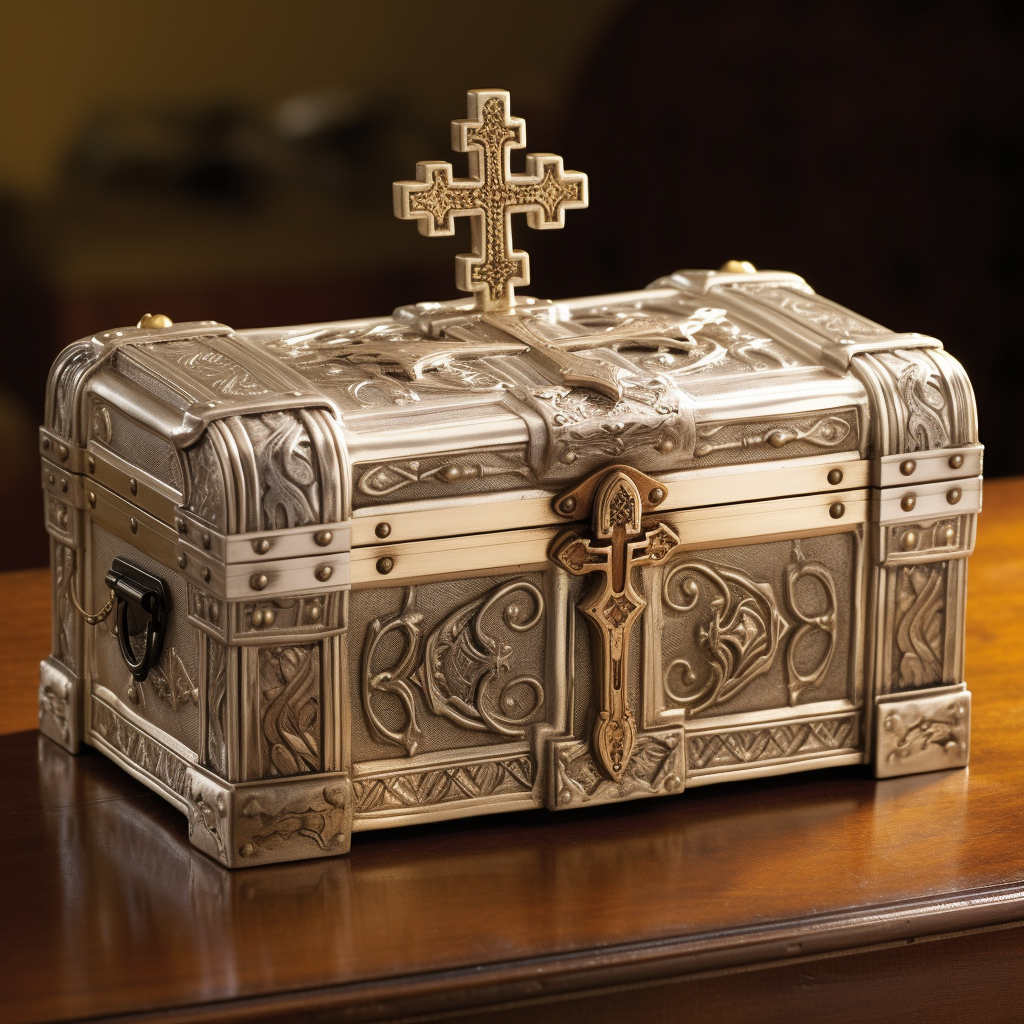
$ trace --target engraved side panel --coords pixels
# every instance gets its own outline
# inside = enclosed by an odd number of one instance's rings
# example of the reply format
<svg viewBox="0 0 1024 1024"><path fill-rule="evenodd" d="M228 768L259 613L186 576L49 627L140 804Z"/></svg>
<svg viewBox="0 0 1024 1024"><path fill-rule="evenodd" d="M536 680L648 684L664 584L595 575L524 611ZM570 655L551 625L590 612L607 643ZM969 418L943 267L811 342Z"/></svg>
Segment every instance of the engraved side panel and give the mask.
<svg viewBox="0 0 1024 1024"><path fill-rule="evenodd" d="M123 558L147 572L164 580L169 592L168 625L161 658L143 682L134 681L122 658L115 630L114 616L110 615L94 628L92 670L99 685L104 686L137 715L199 754L201 737L199 701L200 662L200 633L188 620L187 584L182 577L94 524L92 531L93 539L90 608L100 608L110 595L102 579L116 556Z"/></svg>
<svg viewBox="0 0 1024 1024"><path fill-rule="evenodd" d="M434 498L447 498L457 494L488 493L510 490L519 490L534 485L535 473L530 464L525 445L510 445L491 449L474 450L470 453L385 461L354 466L353 507L358 508L398 501L410 501Z"/></svg>
<svg viewBox="0 0 1024 1024"><path fill-rule="evenodd" d="M89 401L88 426L90 439L112 452L131 465L137 466L179 491L185 486L180 453L171 442L142 427L122 411L94 397Z"/></svg>
<svg viewBox="0 0 1024 1024"><path fill-rule="evenodd" d="M245 648L240 654L242 669L240 720L242 735L242 778L249 780L291 776L323 770L323 705L322 682L323 653L320 644L301 644L292 646Z"/></svg>
<svg viewBox="0 0 1024 1024"><path fill-rule="evenodd" d="M941 694L888 699L877 704L875 739L875 759L876 775L881 778L966 766L969 756L971 695L967 690Z"/></svg>
<svg viewBox="0 0 1024 1024"><path fill-rule="evenodd" d="M352 761L358 762L491 745L525 738L528 727L543 720L547 711L544 685L547 632L543 574L478 577L400 588L379 588L352 592L350 606L349 679L361 681L352 688Z"/></svg>
<svg viewBox="0 0 1024 1024"><path fill-rule="evenodd" d="M53 637L52 648L54 656L73 672L78 672L80 668L79 633L73 601L73 587L77 586L76 569L78 554L74 549L51 539L51 569L53 585Z"/></svg>
<svg viewBox="0 0 1024 1024"><path fill-rule="evenodd" d="M858 409L841 409L830 413L795 416L781 416L768 419L698 424L694 456L696 465L720 465L818 455L834 452L859 450L861 443Z"/></svg>
<svg viewBox="0 0 1024 1024"><path fill-rule="evenodd" d="M189 479L189 484L186 500L187 509L220 531L225 532L236 528L229 516L229 506L228 481L230 477L230 468L218 428L212 426L203 437L185 452Z"/></svg>
<svg viewBox="0 0 1024 1024"><path fill-rule="evenodd" d="M648 717L657 722L687 721L822 702L857 699L852 671L861 538L859 529L827 535L678 553L650 583L661 590L646 632L647 643L661 655L647 658L650 695Z"/></svg>
<svg viewBox="0 0 1024 1024"><path fill-rule="evenodd" d="M227 719L228 707L227 697L229 686L237 688L238 652L229 650L224 644L205 636L202 640L206 664L205 685L206 710L205 764L218 775L226 778L228 774L228 744L229 728Z"/></svg>
<svg viewBox="0 0 1024 1024"><path fill-rule="evenodd" d="M950 590L950 561L897 566L888 570L889 600L891 631L890 641L889 690L896 691L920 689L962 680L949 678L946 663L946 635L951 619L949 606Z"/></svg>

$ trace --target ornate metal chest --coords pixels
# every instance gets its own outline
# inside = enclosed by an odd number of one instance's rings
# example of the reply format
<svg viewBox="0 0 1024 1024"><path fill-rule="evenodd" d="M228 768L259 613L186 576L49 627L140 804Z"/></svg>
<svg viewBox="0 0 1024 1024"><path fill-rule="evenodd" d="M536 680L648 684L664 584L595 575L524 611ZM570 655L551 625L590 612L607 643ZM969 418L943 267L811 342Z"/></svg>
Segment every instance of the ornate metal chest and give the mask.
<svg viewBox="0 0 1024 1024"><path fill-rule="evenodd" d="M718 271L678 271L639 291L554 302L514 297L528 277L525 254L511 248L511 212L526 212L530 227L562 227L566 210L587 205L586 179L549 154L527 156L525 174L510 172L509 152L526 141L502 91L474 91L467 120L453 122L453 148L468 154L469 178L453 178L451 164L420 163L417 180L395 184L395 210L429 234L451 234L456 215L472 219L473 252L459 258L458 282L472 299L401 307L391 317L243 332L210 321L176 324L157 316L74 343L55 362L40 450L53 572L53 654L41 665L40 730L72 752L90 743L186 813L193 844L231 867L346 852L353 831L538 806L560 809L667 794L732 779L865 762L881 777L967 764L971 697L962 679L966 568L981 502L981 455L972 389L961 367L933 337L894 333L817 295L799 276L730 263Z"/></svg>

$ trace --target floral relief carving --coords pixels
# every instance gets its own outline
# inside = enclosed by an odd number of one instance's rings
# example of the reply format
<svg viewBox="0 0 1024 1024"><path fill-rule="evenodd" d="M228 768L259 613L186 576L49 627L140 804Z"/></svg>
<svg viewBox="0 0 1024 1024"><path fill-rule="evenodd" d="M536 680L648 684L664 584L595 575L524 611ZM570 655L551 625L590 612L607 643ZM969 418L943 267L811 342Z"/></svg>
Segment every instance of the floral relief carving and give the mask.
<svg viewBox="0 0 1024 1024"><path fill-rule="evenodd" d="M515 635L530 632L541 623L546 605L540 589L524 579L502 584L485 594L454 609L424 636L424 613L417 608L416 587L407 588L402 609L397 614L375 620L369 625L364 643L361 675L363 708L376 738L404 747L409 756L417 752L423 735L416 715L419 705L463 728L516 737L524 735L526 726L545 701L542 682L537 676L513 670L515 648L494 634L496 624ZM388 725L378 708L381 698L397 703L404 721L399 729ZM400 652L386 668L384 652L399 643Z"/></svg>
<svg viewBox="0 0 1024 1024"><path fill-rule="evenodd" d="M895 657L894 672L896 689L912 689L943 682L947 563L902 566L896 570L894 620Z"/></svg>
<svg viewBox="0 0 1024 1024"><path fill-rule="evenodd" d="M200 441L187 450L187 459L191 484L188 500L188 509L202 519L223 530L226 526L227 512L225 485L222 469L213 441L207 434Z"/></svg>
<svg viewBox="0 0 1024 1024"><path fill-rule="evenodd" d="M320 661L320 647L316 644L261 648L258 654L262 744L262 777L285 776L321 770Z"/></svg>
<svg viewBox="0 0 1024 1024"><path fill-rule="evenodd" d="M309 435L300 415L289 411L280 411L242 418L253 444L262 492L261 505L262 520L258 529L283 529L321 522L321 509L318 471Z"/></svg>
<svg viewBox="0 0 1024 1024"><path fill-rule="evenodd" d="M939 373L923 351L901 349L894 352L878 353L877 357L894 379L897 397L902 404L905 420L901 451L908 453L946 447L951 443L950 411Z"/></svg>
<svg viewBox="0 0 1024 1024"><path fill-rule="evenodd" d="M56 621L55 652L63 663L73 671L77 670L77 660L75 646L75 613L72 590L74 585L76 556L74 549L61 544L53 544L53 570L54 576Z"/></svg>
<svg viewBox="0 0 1024 1024"><path fill-rule="evenodd" d="M198 705L198 689L189 676L180 656L172 646L162 657L159 664L151 668L145 681L152 689L155 696L170 707L172 711L177 711L187 704ZM126 695L133 704L141 704L144 700L144 692L143 683L130 678L127 688Z"/></svg>
<svg viewBox="0 0 1024 1024"><path fill-rule="evenodd" d="M207 662L207 677L206 681L207 699L207 760L210 768L222 776L227 774L227 748L225 723L227 684L227 651L224 645L212 639L205 641Z"/></svg>
<svg viewBox="0 0 1024 1024"><path fill-rule="evenodd" d="M784 572L784 594L792 621L783 614L771 583L756 581L742 570L696 561L670 563L662 584L664 606L682 616L695 617L697 648L708 655L703 675L688 657L675 657L663 670L663 687L670 704L688 708L693 714L732 699L771 669L781 648L786 645L785 672L790 705L796 705L805 691L817 687L825 677L833 661L837 639L838 592L832 572L825 564L805 557L800 540L794 540Z"/></svg>
<svg viewBox="0 0 1024 1024"><path fill-rule="evenodd" d="M674 611L685 614L695 610L702 596L702 581L711 587L713 595L708 602L711 617L699 626L699 645L711 658L702 679L687 658L675 658L664 670L664 687L673 704L689 708L694 713L730 699L770 668L789 625L781 615L771 585L758 583L741 571L692 561L675 564L666 573L663 584L663 602Z"/></svg>
<svg viewBox="0 0 1024 1024"><path fill-rule="evenodd" d="M181 341L166 342L158 346L143 346L157 349L159 359L168 360L207 389L225 397L256 397L269 394L270 390L256 379L250 371L233 359L211 347L211 339L186 339Z"/></svg>

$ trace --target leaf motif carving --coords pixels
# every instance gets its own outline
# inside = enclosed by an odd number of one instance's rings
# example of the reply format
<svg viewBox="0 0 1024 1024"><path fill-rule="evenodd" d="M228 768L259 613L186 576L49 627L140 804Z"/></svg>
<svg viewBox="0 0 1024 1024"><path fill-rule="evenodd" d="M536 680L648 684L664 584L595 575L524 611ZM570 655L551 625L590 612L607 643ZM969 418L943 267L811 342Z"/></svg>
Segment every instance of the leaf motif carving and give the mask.
<svg viewBox="0 0 1024 1024"><path fill-rule="evenodd" d="M445 718L463 728L516 737L524 735L526 725L544 703L542 680L528 673L513 672L514 647L495 636L489 620L497 609L505 629L518 634L535 629L543 618L545 603L541 591L528 580L513 580L453 610L434 627L421 644L423 615L416 607L416 588L408 588L401 612L387 618L374 620L367 629L362 662L362 695L364 711L373 733L381 740L403 746L410 756L418 750L422 732L417 720L417 708L420 700L431 713ZM377 705L382 694L398 701L405 722L399 730L388 726ZM400 652L391 666L382 669L378 663L386 640L401 642ZM519 602L524 598L530 603L526 608Z"/></svg>

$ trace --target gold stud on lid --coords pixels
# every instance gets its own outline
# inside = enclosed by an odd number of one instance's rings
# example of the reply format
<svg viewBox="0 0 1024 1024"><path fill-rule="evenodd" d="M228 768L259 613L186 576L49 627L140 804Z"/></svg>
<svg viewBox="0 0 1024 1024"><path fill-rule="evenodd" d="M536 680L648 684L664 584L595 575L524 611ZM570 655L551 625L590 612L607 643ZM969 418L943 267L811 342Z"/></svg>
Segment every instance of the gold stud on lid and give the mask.
<svg viewBox="0 0 1024 1024"><path fill-rule="evenodd" d="M719 272L726 273L756 273L758 268L750 262L743 260L729 260L720 266Z"/></svg>
<svg viewBox="0 0 1024 1024"><path fill-rule="evenodd" d="M173 325L173 321L164 314L157 314L145 313L136 326L141 329L159 329L169 327Z"/></svg>

